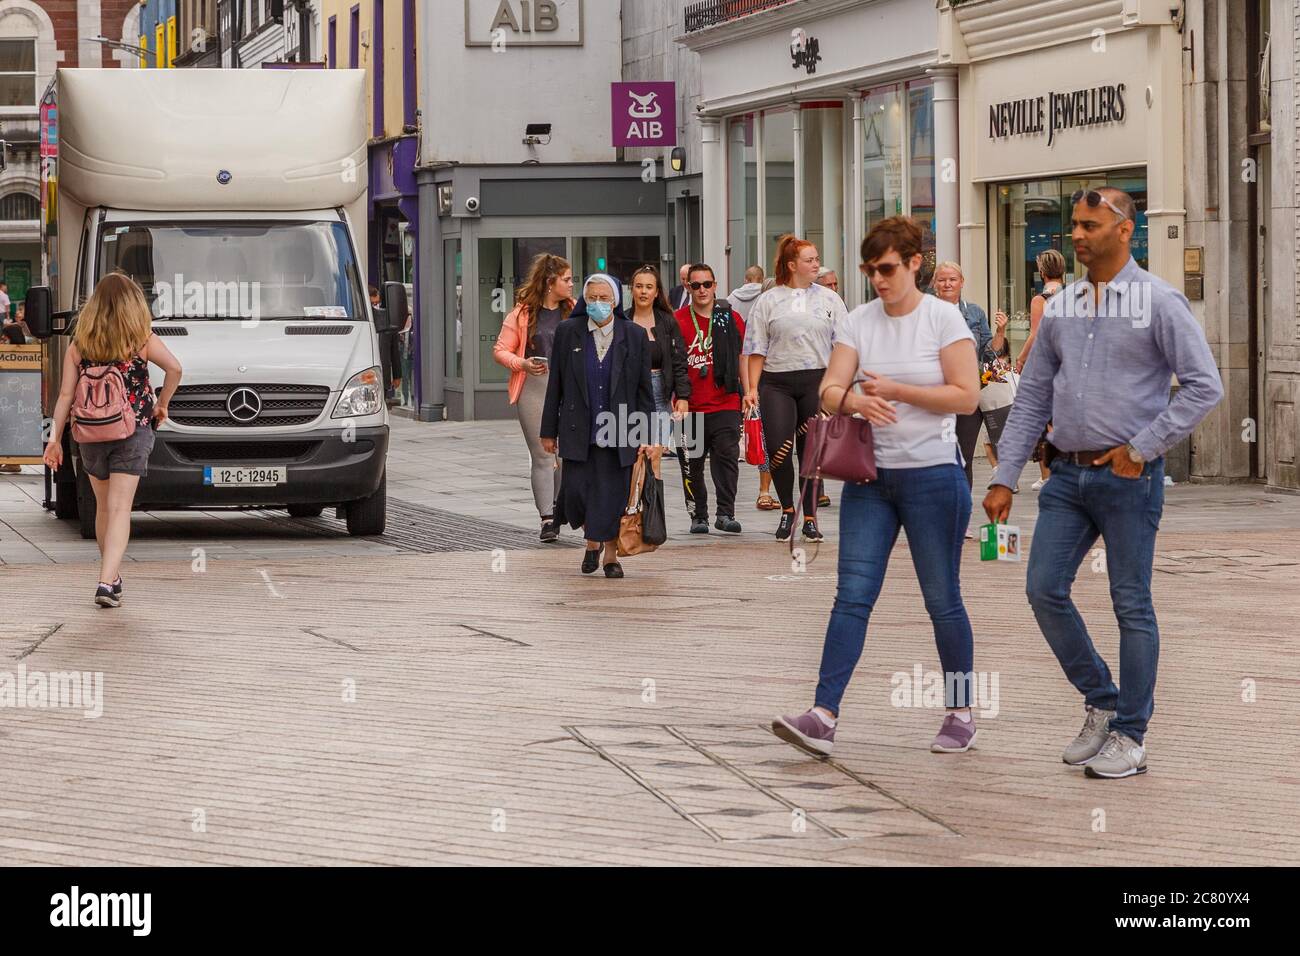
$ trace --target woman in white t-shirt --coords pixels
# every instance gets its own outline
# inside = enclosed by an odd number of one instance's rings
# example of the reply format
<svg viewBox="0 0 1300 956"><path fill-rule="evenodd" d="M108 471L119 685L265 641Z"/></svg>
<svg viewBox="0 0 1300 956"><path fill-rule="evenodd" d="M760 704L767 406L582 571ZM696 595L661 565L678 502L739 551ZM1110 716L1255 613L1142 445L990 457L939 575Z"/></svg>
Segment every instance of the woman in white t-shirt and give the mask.
<svg viewBox="0 0 1300 956"><path fill-rule="evenodd" d="M869 618L882 587L890 555L900 530L904 531L933 629L944 674L946 717L930 748L937 752L965 752L975 739L972 705L973 636L958 584L960 559L972 501L956 437L956 416L973 412L979 401L979 377L974 338L956 306L920 292L915 279L922 263L922 232L910 217L893 217L876 224L862 245L863 268L879 297L849 314L835 329L835 345L820 393L824 409L834 412L855 381L865 377L861 392L850 391L843 408L872 422L878 479L870 484L845 484L841 500L837 592L826 635L814 708L801 715L779 717L772 725L777 736L814 754L830 753L840 701L863 649Z"/></svg>
<svg viewBox="0 0 1300 956"><path fill-rule="evenodd" d="M775 286L762 294L750 312L743 351L748 365L750 386L744 400L745 409L760 407L765 441L770 456L769 467L783 512L775 536L778 541L787 541L795 529L795 455L802 465L807 423L819 413L818 391L831 353L835 328L847 315L843 301L829 289L815 283L821 266L817 248L811 243L788 234L779 240L774 267ZM802 534L805 541L822 541L815 518L820 490L811 481L801 482L804 519Z"/></svg>

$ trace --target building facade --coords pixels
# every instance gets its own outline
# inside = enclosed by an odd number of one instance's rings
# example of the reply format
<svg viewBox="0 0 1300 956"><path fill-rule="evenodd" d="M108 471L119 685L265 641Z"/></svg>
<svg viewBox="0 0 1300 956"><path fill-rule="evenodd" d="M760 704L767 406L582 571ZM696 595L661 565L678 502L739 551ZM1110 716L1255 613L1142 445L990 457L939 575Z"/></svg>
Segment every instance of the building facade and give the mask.
<svg viewBox="0 0 1300 956"><path fill-rule="evenodd" d="M656 148L625 148L622 152L623 161L640 164L654 160L665 187L667 247L661 253L661 262L670 286L676 282L677 271L682 265L704 260L702 203L703 191L701 120L698 111L702 95L702 79L699 56L676 40L681 34L687 8L692 5L688 0L661 0L657 2L622 0L623 78L626 82L673 82L676 101L676 134L671 146ZM679 170L674 168L673 153L677 149Z"/></svg>
<svg viewBox="0 0 1300 956"><path fill-rule="evenodd" d="M416 0L324 0L318 13L323 36L319 53L328 68L363 69L367 73L371 114L371 128L367 274L369 283L377 288L392 280L408 286L411 309L410 327L398 337L399 366L394 375L402 381L394 396L412 415L422 402L420 344L424 333L422 290L418 281L420 213L415 176L419 121L417 73L420 5Z"/></svg>
<svg viewBox="0 0 1300 956"><path fill-rule="evenodd" d="M116 67L135 64L138 57L91 39L101 35L134 45L139 35L135 25L140 7L134 0L104 0L100 3L38 2L31 0L0 0L0 137L5 141L5 168L0 174L0 277L7 282L12 311L21 302L29 285L38 284L42 277L40 234L43 172L41 134L42 107L57 67ZM55 147L47 143L46 153Z"/></svg>
<svg viewBox="0 0 1300 956"><path fill-rule="evenodd" d="M1132 193L1139 210L1133 252L1140 265L1184 291L1215 353L1226 397L1185 443L1169 453L1168 471L1176 480L1261 481L1300 490L1295 454L1300 432L1294 409L1300 394L1300 301L1296 281L1296 123L1293 106L1297 0L1188 0L1180 4L1131 0L1075 5L1044 17L1042 0L968 0L941 6L941 61L957 68L960 88L961 250L969 297L1009 313L1013 349L1027 336L1029 300L1042 285L1033 261L1043 249L1058 248L1067 259L1067 282L1082 275L1070 242L1069 198L1076 190L1111 184Z"/></svg>
<svg viewBox="0 0 1300 956"><path fill-rule="evenodd" d="M1167 3L1137 13L1137 3L1078 5L1052 18L1034 16L1041 0L1021 0L1018 11L978 0L943 9L942 62L957 67L960 91L961 259L967 275L966 295L1010 315L1009 337L1014 354L1029 335L1029 302L1043 285L1033 266L1038 254L1052 247L1066 255L1068 283L1082 275L1070 239L1071 194L1107 184L1131 193L1139 210L1132 251L1140 266L1180 286L1185 211L1181 39ZM1011 34L1002 28L1010 16L1021 26Z"/></svg>
<svg viewBox="0 0 1300 956"><path fill-rule="evenodd" d="M645 263L661 262L668 243L664 180L659 169L623 160L613 144L611 90L623 78L622 44L608 39L623 36L619 3L590 0L557 0L543 4L506 0L467 0L447 16L421 22L419 79L423 108L418 181L421 229L420 294L426 320L421 342L421 417L465 419L512 417L506 393L508 372L492 360L493 344L532 259L543 251L566 256L578 275L606 269L622 277Z"/></svg>
<svg viewBox="0 0 1300 956"><path fill-rule="evenodd" d="M933 3L914 0L707 0L688 5L681 42L700 57L704 253L728 289L739 283L747 266L762 265L770 275L777 240L792 232L817 244L824 264L840 273L842 293L851 307L865 300L867 285L857 269L856 249L874 221L905 212L922 221L928 262L955 257L958 248L956 139L958 135L956 69L938 61L938 12Z"/></svg>

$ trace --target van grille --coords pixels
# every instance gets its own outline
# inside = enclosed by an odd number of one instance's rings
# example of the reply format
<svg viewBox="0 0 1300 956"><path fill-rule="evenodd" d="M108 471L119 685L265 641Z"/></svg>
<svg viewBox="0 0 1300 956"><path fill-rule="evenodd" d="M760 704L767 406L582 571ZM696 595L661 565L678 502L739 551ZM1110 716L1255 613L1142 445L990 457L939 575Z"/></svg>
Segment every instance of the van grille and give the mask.
<svg viewBox="0 0 1300 956"><path fill-rule="evenodd" d="M311 441L289 442L170 442L168 446L179 458L196 463L233 463L247 461L293 461L307 458L317 450L322 443Z"/></svg>
<svg viewBox="0 0 1300 956"><path fill-rule="evenodd" d="M328 386L276 384L239 384L181 385L172 400L169 411L172 421L183 426L230 427L268 427L302 425L315 421L324 411L330 392ZM260 400L261 412L249 421L241 421L231 415L228 399L233 391L250 388Z"/></svg>

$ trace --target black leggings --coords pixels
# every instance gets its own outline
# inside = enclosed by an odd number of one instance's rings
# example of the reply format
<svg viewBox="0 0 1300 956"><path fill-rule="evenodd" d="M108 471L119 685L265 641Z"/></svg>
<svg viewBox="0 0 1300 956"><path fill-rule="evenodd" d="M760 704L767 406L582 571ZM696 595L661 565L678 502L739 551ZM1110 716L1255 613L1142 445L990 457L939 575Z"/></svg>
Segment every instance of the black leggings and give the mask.
<svg viewBox="0 0 1300 956"><path fill-rule="evenodd" d="M820 368L786 372L764 372L760 378L759 399L765 439L769 456L770 470L783 510L794 509L795 454L803 461L807 423L818 414L820 406L819 389L825 370ZM816 515L817 491L814 481L801 482L804 515Z"/></svg>

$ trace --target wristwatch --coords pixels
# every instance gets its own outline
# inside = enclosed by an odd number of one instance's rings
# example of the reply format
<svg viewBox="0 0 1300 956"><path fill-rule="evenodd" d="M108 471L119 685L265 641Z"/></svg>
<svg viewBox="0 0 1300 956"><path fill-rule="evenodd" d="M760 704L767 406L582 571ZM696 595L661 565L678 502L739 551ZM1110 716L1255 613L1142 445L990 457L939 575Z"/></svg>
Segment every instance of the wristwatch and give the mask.
<svg viewBox="0 0 1300 956"><path fill-rule="evenodd" d="M1131 462L1141 465L1145 463L1145 460L1132 444L1126 444L1126 449Z"/></svg>

